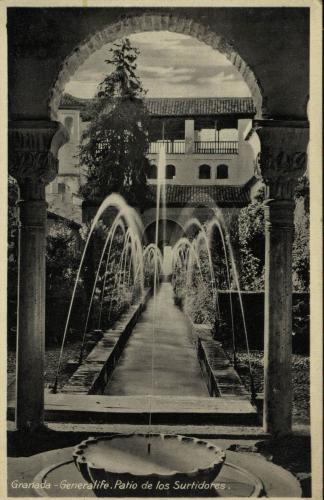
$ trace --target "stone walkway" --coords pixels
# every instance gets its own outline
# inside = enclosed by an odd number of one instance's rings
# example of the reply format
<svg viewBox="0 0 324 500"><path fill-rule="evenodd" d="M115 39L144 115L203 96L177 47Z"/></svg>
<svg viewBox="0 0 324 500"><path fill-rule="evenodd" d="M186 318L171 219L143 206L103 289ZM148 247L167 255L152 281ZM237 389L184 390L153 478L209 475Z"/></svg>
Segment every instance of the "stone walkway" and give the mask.
<svg viewBox="0 0 324 500"><path fill-rule="evenodd" d="M172 287L170 283L162 283L157 295L156 304L156 318L154 351L154 388L153 395L160 395L205 397L209 396L206 385L202 377L196 351L190 340L190 330L185 317L181 310L174 305ZM110 381L105 390L106 395L124 396L147 395L152 394L152 359L154 302L153 297L148 303L146 310L135 327Z"/></svg>

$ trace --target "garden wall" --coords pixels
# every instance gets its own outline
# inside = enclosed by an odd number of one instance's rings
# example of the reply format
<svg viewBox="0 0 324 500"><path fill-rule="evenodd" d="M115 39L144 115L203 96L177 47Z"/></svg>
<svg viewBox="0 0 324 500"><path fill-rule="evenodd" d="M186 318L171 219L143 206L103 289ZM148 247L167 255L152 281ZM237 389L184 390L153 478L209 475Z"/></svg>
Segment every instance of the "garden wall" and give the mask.
<svg viewBox="0 0 324 500"><path fill-rule="evenodd" d="M67 295L64 291L61 295L47 293L46 298L46 313L45 322L46 344L55 344L61 342L64 330L71 298L71 294ZM71 313L69 338L73 341L73 333L75 333L75 338L79 340L81 332L84 326L87 309L85 294L77 294L76 301ZM17 319L17 304L15 295L8 298L8 339L9 345L15 346Z"/></svg>
<svg viewBox="0 0 324 500"><path fill-rule="evenodd" d="M46 339L46 343L60 343L63 335L66 321L70 304L71 296L66 294L62 296L47 294L46 301L46 321L45 325ZM71 312L71 316L69 324L69 336L70 340L73 340L73 333L75 333L77 338L80 339L80 334L84 327L88 305L84 292L76 295L74 303ZM89 325L90 330L91 325Z"/></svg>
<svg viewBox="0 0 324 500"><path fill-rule="evenodd" d="M252 349L263 349L264 343L264 292L254 292L242 291L242 300L245 313L246 324L250 347ZM297 353L309 354L309 293L305 292L293 292L293 351ZM245 347L244 333L241 310L239 302L238 292L231 292L234 316L234 324L239 346ZM222 318L226 324L226 337L229 337L231 333L230 294L226 291L219 291L219 302Z"/></svg>

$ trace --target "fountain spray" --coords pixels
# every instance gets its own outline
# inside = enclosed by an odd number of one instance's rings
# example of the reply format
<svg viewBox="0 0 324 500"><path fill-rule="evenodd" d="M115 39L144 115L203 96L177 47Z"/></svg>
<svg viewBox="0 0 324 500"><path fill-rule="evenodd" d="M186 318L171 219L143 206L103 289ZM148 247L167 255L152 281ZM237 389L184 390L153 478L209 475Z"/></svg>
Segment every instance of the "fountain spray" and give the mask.
<svg viewBox="0 0 324 500"><path fill-rule="evenodd" d="M156 197L156 216L155 239L155 247L154 270L153 297L153 320L152 343L151 373L151 379L152 383L151 388L151 396L149 399L150 406L149 407L149 429L151 432L152 420L152 398L154 391L154 367L155 345L155 332L156 310L157 277L158 271L158 251L157 253L159 238L159 230L160 210L161 192L163 196L162 202L163 212L165 212L165 173L166 157L164 145L161 145L159 153L157 182ZM151 450L151 443L149 439L147 453L150 454Z"/></svg>

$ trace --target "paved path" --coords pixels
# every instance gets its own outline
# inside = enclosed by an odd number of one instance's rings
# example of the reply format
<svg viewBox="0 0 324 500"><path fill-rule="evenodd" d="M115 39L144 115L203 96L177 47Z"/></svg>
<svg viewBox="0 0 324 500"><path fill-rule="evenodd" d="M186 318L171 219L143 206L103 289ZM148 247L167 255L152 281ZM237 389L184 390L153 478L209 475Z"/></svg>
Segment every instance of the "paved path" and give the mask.
<svg viewBox="0 0 324 500"><path fill-rule="evenodd" d="M202 377L195 349L190 340L190 332L184 314L174 305L172 287L170 283L162 283L157 295L154 358L154 395L186 396L205 397L209 396L206 385ZM135 327L110 381L105 390L106 395L126 396L147 395L152 393L152 349L154 302L152 297L149 302L146 310Z"/></svg>

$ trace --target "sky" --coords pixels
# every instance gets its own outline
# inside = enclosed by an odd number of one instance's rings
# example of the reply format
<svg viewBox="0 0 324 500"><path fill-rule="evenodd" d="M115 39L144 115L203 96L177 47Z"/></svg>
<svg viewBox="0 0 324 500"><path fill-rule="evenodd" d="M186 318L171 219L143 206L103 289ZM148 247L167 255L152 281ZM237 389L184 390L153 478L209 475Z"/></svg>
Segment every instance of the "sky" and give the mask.
<svg viewBox="0 0 324 500"><path fill-rule="evenodd" d="M189 36L168 32L160 31L158 32L145 32L129 36L132 45L140 50L140 54L137 60L137 74L140 78L148 97L250 97L249 89L236 69L222 54L194 38ZM105 61L110 55L109 50L112 45L108 44L93 53L77 71L66 86L65 91L77 97L93 97L99 84L109 68Z"/></svg>

